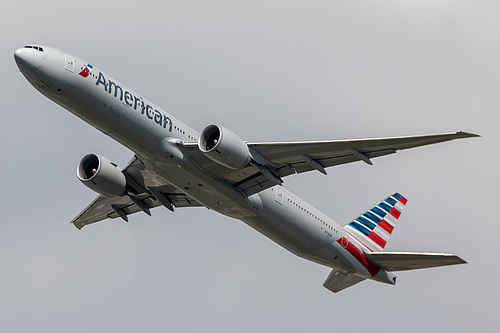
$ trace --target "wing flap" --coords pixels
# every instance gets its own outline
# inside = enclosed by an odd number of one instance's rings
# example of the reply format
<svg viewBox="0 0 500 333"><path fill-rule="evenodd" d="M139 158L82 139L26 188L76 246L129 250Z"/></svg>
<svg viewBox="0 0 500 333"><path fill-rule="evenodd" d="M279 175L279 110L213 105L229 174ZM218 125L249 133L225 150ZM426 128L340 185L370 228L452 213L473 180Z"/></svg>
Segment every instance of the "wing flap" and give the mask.
<svg viewBox="0 0 500 333"><path fill-rule="evenodd" d="M100 194L95 200L90 203L80 214L71 221L79 230L86 225L100 221L109 218L113 219L119 216L113 206L124 211L125 215L129 215L135 213L141 210L138 206L133 203L129 196L111 198ZM159 205L155 202L153 205L149 205L150 209Z"/></svg>
<svg viewBox="0 0 500 333"><path fill-rule="evenodd" d="M366 279L365 278L357 276L353 274L344 272L340 270L336 269L332 269L331 273L329 275L325 281L323 285L326 288L335 293L352 286Z"/></svg>
<svg viewBox="0 0 500 333"><path fill-rule="evenodd" d="M366 258L386 271L398 271L419 269L467 263L455 254L437 253L428 253L406 252L364 252Z"/></svg>

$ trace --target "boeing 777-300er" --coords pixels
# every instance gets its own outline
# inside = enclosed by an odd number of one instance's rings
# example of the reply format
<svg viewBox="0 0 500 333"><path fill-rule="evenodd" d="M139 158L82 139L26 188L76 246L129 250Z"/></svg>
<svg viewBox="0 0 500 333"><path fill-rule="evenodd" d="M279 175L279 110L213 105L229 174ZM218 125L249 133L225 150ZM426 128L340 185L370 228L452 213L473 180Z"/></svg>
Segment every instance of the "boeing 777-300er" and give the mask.
<svg viewBox="0 0 500 333"><path fill-rule="evenodd" d="M99 154L89 154L83 157L77 168L77 176L87 186L100 194L71 222L79 229L89 224L110 218L120 218L128 222L128 215L141 211L149 215L152 208L162 206L172 211L176 208L204 206L225 215L242 221L298 256L329 267L333 270L322 285L335 293L367 279L395 285L396 276L391 272L465 263L458 255L441 253L383 252L384 248L398 221L407 199L399 193L395 193L343 227L317 209L282 187L284 176L316 170L326 175L326 167L359 161L372 165L373 158L395 153L402 150L457 139L474 137L478 135L462 132L420 136L345 140L247 143L226 127L213 124L206 127L200 134L151 102L81 58L47 46L29 45L15 51L15 60L22 74L42 94L99 130L105 133L133 151L135 155L124 169Z"/></svg>

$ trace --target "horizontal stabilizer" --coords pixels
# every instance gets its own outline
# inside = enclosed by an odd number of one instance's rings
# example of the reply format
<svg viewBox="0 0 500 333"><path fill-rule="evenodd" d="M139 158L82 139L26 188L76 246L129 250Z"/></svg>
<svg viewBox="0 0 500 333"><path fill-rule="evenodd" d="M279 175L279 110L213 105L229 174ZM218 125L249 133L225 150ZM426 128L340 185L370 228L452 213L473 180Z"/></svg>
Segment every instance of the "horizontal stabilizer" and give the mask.
<svg viewBox="0 0 500 333"><path fill-rule="evenodd" d="M367 259L383 269L387 271L398 271L419 269L467 263L455 254L435 253L398 252L364 252L365 256Z"/></svg>
<svg viewBox="0 0 500 333"><path fill-rule="evenodd" d="M333 269L324 283L323 286L331 291L335 293L352 286L366 279L361 277L335 269Z"/></svg>

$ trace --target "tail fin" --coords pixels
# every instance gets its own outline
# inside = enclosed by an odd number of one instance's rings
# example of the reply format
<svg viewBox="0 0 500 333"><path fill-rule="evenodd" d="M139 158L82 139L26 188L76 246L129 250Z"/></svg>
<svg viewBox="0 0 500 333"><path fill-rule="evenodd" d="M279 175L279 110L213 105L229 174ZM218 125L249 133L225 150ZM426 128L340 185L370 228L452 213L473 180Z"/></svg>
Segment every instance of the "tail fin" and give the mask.
<svg viewBox="0 0 500 333"><path fill-rule="evenodd" d="M408 200L399 193L395 193L344 227L344 229L353 242L361 244L360 248L363 248L370 252L382 251L394 229L404 207Z"/></svg>

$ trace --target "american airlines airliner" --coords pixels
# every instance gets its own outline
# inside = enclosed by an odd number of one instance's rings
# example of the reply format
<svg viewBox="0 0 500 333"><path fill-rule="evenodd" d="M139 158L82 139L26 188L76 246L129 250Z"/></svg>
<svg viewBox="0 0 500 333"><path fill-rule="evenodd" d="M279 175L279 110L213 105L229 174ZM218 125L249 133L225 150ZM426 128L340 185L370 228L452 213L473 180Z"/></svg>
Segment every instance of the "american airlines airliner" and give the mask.
<svg viewBox="0 0 500 333"><path fill-rule="evenodd" d="M94 64L72 54L48 46L28 45L15 51L14 57L19 69L32 86L45 96L130 149L135 153L130 162L122 169L102 155L92 153L84 156L77 167L78 179L99 195L72 222L78 229L101 220L120 218L128 222L129 215L140 211L151 216L151 209L161 205L173 212L175 208L203 206L225 215L242 221L296 255L331 268L331 272L323 284L329 290L337 292L367 279L395 285L396 276L391 272L466 263L456 254L409 252L386 252L384 249L408 200L400 193L393 193L365 213L343 227L320 211L284 188L283 177L314 170L327 175L326 168L346 163L361 162L371 165L374 158L392 154L400 150L453 140L479 136L464 132L417 136L345 140L278 142L246 142L228 128L212 123L199 133L139 94L97 68Z"/></svg>

